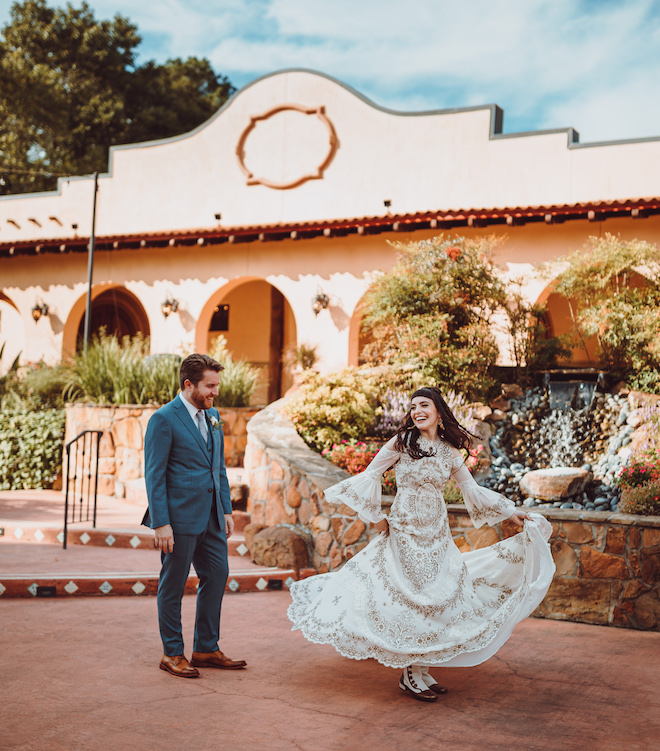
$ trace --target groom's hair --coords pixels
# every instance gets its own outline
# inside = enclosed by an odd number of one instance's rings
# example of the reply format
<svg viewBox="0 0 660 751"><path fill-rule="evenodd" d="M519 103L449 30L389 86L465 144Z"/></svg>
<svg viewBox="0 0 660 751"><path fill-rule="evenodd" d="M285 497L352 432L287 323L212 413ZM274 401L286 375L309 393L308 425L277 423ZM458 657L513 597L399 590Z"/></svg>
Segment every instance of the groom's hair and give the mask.
<svg viewBox="0 0 660 751"><path fill-rule="evenodd" d="M201 381L206 370L211 370L215 372L219 372L225 368L219 362L208 355L197 353L193 353L185 358L180 365L179 376L179 384L181 389L184 390L184 382L188 379L195 387Z"/></svg>

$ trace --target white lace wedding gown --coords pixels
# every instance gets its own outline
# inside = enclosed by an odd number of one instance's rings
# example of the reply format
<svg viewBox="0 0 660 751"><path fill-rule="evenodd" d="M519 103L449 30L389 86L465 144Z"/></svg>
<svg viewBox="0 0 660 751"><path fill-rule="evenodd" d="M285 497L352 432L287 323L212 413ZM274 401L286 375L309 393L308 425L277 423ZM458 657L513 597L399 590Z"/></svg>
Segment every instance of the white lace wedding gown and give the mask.
<svg viewBox="0 0 660 751"><path fill-rule="evenodd" d="M385 517L381 510L381 474L396 462L397 493L388 516L389 533L382 533L336 572L311 577L291 584L292 603L287 610L294 630L299 629L311 642L332 644L342 655L356 660L373 658L387 666L400 668L414 663L431 666L474 666L489 658L507 641L515 625L530 614L544 598L555 569L548 542L552 527L542 515L533 513L519 534L482 549L461 554L452 539L442 489L450 474L460 486L469 513L476 527L508 518L515 510L515 504L499 494L476 484L458 451L441 439L432 444L421 437L419 446L436 454L415 461L407 454L382 448L365 471L325 490L325 497L333 503L344 503L357 511L364 520L378 522Z"/></svg>

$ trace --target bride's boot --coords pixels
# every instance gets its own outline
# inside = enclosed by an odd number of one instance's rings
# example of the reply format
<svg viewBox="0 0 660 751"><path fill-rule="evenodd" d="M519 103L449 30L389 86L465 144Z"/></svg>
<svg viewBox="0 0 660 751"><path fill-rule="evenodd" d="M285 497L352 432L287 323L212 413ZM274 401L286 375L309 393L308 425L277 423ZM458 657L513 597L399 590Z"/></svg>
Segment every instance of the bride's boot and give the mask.
<svg viewBox="0 0 660 751"><path fill-rule="evenodd" d="M431 691L439 695L446 694L448 691L447 687L441 685L436 682L434 677L430 674L428 666L421 666L421 674L424 685Z"/></svg>
<svg viewBox="0 0 660 751"><path fill-rule="evenodd" d="M419 701L430 702L434 702L438 700L438 695L427 688L423 680L421 666L413 664L403 669L403 672L399 682L399 688L403 691Z"/></svg>

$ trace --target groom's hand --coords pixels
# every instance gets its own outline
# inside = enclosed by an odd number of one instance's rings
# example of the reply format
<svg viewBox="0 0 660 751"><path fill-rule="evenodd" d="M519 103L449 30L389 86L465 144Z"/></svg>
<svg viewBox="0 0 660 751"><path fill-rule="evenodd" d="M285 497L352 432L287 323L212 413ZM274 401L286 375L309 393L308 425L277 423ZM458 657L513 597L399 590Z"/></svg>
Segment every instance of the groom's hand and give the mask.
<svg viewBox="0 0 660 751"><path fill-rule="evenodd" d="M172 554L174 545L174 539L172 526L170 524L155 528L154 547L166 553L168 552Z"/></svg>
<svg viewBox="0 0 660 751"><path fill-rule="evenodd" d="M234 521L231 514L224 515L226 528L226 537L229 538L233 534L234 528Z"/></svg>

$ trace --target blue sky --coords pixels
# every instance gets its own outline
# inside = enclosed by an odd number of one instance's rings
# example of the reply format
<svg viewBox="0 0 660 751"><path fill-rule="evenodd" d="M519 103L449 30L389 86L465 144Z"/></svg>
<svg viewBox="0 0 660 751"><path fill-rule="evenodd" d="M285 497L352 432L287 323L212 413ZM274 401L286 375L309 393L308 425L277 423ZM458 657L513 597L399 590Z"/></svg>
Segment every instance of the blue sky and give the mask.
<svg viewBox="0 0 660 751"><path fill-rule="evenodd" d="M233 0L87 0L98 19L123 14L137 25L144 41L139 49L140 61L192 56L208 57L216 71L227 76L238 88L265 74L291 67L311 68L338 78L381 106L407 112L498 103L504 110L504 133L574 126L582 143L654 136L660 137L660 0L461 0ZM9 19L10 0L0 0L0 25ZM65 3L49 0L51 6Z"/></svg>

